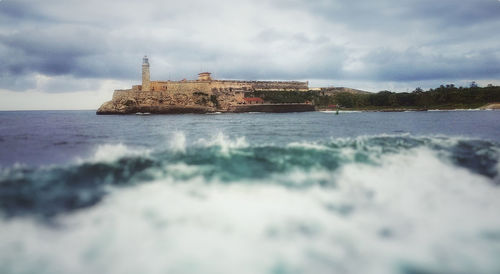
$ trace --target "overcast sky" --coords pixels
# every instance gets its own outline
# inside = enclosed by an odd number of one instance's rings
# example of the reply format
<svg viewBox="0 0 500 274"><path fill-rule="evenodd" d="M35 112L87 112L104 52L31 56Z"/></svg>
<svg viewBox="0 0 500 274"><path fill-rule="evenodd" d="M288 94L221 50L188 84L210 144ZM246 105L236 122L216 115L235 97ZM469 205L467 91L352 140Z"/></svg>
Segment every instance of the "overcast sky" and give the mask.
<svg viewBox="0 0 500 274"><path fill-rule="evenodd" d="M310 86L344 86L372 91L389 90L400 92L412 90L417 87L428 88L446 84L467 85L473 80L482 85L490 83L500 85L500 0L234 0L20 0L0 0L0 109L96 109L103 101L110 100L113 89L121 89L140 83L142 55L150 56L152 80L167 80L194 79L199 71L212 71L216 79L285 80L310 80Z"/></svg>

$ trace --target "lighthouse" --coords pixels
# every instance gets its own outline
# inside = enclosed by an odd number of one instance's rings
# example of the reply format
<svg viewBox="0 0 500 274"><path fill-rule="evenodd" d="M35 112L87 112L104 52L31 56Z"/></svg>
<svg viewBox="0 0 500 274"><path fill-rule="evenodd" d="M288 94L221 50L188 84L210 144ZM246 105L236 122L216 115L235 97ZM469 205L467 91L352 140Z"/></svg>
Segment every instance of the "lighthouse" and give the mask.
<svg viewBox="0 0 500 274"><path fill-rule="evenodd" d="M149 63L148 58L147 56L144 56L142 66L142 91L150 91L151 87L150 78L150 67Z"/></svg>

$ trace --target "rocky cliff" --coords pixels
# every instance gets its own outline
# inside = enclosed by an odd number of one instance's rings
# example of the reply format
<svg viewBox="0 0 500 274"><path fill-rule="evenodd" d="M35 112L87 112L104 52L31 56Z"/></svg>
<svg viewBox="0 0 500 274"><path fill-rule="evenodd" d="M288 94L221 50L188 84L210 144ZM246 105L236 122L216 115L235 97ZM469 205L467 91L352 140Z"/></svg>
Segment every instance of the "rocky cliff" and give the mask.
<svg viewBox="0 0 500 274"><path fill-rule="evenodd" d="M201 92L185 93L176 93L157 91L144 91L122 90L118 90L114 92L112 100L105 103L97 110L97 114L127 114L140 112L159 113L200 113L213 112L217 110L220 104L217 100L219 96L206 94Z"/></svg>
<svg viewBox="0 0 500 274"><path fill-rule="evenodd" d="M147 91L125 90L118 90L114 92L112 100L104 103L97 111L97 114L122 114L145 113L166 114L189 113L228 112L293 112L314 111L314 106L307 104L280 104L244 105L243 93L227 92L217 92L213 93L197 92L191 92L175 93L164 91Z"/></svg>

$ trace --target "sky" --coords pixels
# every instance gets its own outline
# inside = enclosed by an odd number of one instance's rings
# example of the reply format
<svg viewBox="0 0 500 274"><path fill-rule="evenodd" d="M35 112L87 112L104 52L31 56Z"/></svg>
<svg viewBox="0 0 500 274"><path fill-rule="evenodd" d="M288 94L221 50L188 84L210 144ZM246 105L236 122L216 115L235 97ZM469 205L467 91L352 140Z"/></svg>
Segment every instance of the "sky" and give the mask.
<svg viewBox="0 0 500 274"><path fill-rule="evenodd" d="M272 80L308 80L311 87L331 86L355 88L374 92L385 90L404 92L420 87L425 89L447 84L467 86L472 80L483 86L489 84L500 85L500 0L216 0L9 0L0 0L0 110L31 109L96 109L103 102L111 99L113 90L129 88L134 84L140 84L142 56L149 55L152 80L169 80L194 79L200 71L211 71L215 79Z"/></svg>

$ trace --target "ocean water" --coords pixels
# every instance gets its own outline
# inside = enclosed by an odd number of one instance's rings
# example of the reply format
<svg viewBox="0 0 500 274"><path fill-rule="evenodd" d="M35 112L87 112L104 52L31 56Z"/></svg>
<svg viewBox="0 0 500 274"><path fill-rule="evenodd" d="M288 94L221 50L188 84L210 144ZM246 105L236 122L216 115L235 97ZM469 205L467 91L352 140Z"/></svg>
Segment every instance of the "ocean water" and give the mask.
<svg viewBox="0 0 500 274"><path fill-rule="evenodd" d="M96 116L93 111L30 111L26 112L0 112L0 273L373 273L500 273L500 111L452 111L387 113L343 112L339 115L329 112L274 114L251 113L243 114Z"/></svg>

